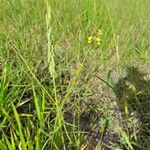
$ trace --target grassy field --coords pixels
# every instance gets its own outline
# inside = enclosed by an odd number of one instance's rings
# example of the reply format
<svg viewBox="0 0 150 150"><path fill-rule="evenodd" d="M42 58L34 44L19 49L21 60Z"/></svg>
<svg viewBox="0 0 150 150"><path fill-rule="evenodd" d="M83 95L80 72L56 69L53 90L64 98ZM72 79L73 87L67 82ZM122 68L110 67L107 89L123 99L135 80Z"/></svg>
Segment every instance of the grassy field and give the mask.
<svg viewBox="0 0 150 150"><path fill-rule="evenodd" d="M150 4L149 0L0 0L0 150L101 150L150 150L150 46Z"/></svg>

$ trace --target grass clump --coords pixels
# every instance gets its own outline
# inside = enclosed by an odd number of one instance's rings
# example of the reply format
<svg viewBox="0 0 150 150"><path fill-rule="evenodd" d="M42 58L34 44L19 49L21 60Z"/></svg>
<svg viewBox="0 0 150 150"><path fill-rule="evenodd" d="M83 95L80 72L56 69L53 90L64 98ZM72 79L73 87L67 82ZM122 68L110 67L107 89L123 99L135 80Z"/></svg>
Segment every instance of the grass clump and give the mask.
<svg viewBox="0 0 150 150"><path fill-rule="evenodd" d="M149 31L149 11L150 5L148 0L129 0L125 1L115 0L110 1L86 0L82 2L79 0L74 1L58 0L42 0L10 1L2 0L0 7L0 111L0 149L5 150L17 150L15 149L30 150L61 149L68 150L75 149L80 150L121 149L149 149L150 133L149 105L150 93L149 89L150 85L149 71L149 42L150 36Z"/></svg>

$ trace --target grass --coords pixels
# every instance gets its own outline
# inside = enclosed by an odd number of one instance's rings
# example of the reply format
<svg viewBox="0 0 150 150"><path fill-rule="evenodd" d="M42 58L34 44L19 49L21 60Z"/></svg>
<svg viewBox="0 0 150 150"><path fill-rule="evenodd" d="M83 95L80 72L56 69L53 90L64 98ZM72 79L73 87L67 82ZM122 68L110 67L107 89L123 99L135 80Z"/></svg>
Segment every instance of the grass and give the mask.
<svg viewBox="0 0 150 150"><path fill-rule="evenodd" d="M13 1L1 0L0 11L0 149L5 150L17 150L15 149L30 150L60 149L69 150L74 149L79 150L122 149L150 149L150 114L149 116L150 93L149 89L150 85L150 67L149 69L150 49L149 43L150 37L150 17L149 13L150 5L148 0L100 0L86 1L74 0L70 1L64 0L29 0L23 1L17 0ZM91 36L90 41L87 40Z"/></svg>

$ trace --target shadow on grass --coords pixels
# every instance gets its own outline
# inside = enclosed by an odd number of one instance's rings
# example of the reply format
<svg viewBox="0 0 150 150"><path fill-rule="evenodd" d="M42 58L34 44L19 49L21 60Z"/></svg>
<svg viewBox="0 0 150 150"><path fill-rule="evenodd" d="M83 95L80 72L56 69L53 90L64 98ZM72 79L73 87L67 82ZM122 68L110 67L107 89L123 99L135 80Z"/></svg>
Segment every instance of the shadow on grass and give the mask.
<svg viewBox="0 0 150 150"><path fill-rule="evenodd" d="M136 138L134 139L140 146L141 144L144 149L150 149L150 80L145 78L146 76L147 75L143 73L138 70L137 68L133 67L128 67L127 69L127 73L125 77L119 79L119 81L115 84L114 88L116 97L117 97L117 101L119 108L124 115L124 120L127 124L126 125L129 135L129 136L135 132L138 132L134 134L138 135L137 136L137 140ZM130 128L128 122L132 115L140 121L134 125ZM137 124L138 127L139 125L139 129L136 130L138 131L133 131ZM131 129L132 127L132 131Z"/></svg>

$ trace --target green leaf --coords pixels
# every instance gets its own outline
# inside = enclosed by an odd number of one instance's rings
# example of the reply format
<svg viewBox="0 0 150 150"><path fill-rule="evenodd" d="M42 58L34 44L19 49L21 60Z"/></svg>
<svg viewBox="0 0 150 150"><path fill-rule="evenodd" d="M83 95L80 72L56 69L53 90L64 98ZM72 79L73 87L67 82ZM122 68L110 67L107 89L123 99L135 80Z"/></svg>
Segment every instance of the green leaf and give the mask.
<svg viewBox="0 0 150 150"><path fill-rule="evenodd" d="M12 104L12 105L14 113L15 118L17 122L19 133L19 135L20 137L22 150L27 150L26 147L26 145L24 137L22 130L22 126L20 121L19 114L18 114L16 109L13 103Z"/></svg>

